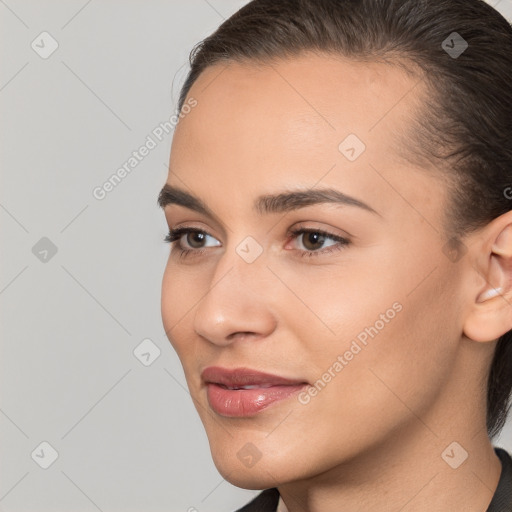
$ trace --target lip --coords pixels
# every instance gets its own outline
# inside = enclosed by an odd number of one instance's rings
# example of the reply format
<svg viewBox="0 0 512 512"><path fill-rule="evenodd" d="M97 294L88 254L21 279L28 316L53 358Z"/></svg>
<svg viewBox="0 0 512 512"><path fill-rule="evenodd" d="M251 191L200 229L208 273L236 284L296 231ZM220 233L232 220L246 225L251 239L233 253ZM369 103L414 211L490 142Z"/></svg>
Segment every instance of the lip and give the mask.
<svg viewBox="0 0 512 512"><path fill-rule="evenodd" d="M240 387L250 385L271 386L305 384L305 380L295 379L290 379L275 375L244 367L231 369L215 366L211 366L204 369L201 376L205 383L211 383L220 384L229 387Z"/></svg>
<svg viewBox="0 0 512 512"><path fill-rule="evenodd" d="M207 398L210 406L217 414L228 417L243 417L254 416L271 405L291 397L304 388L309 383L299 379L291 379L248 368L238 368L230 369L212 366L203 370L201 376L207 388ZM245 386L251 386L251 389L239 389Z"/></svg>

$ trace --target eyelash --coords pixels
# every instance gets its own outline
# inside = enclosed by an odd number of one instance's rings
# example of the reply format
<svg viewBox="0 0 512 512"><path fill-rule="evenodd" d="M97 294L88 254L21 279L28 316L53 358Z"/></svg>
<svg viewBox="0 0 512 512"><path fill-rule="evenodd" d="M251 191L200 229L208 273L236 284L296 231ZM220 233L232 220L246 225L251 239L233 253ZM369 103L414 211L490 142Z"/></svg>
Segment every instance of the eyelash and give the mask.
<svg viewBox="0 0 512 512"><path fill-rule="evenodd" d="M296 228L288 231L286 236L291 236L294 238L302 234L314 233L337 242L339 244L330 246L326 249L314 251L309 251L299 250L301 257L307 257L318 256L344 249L344 248L350 244L349 240L345 238L317 229ZM183 227L175 229L171 229L163 242L173 244L181 238L184 234L197 233L203 234L208 236L212 236L205 231L193 228ZM198 256L206 251L206 249L184 249L180 247L179 250L179 257L182 258L188 257L194 253L194 256Z"/></svg>

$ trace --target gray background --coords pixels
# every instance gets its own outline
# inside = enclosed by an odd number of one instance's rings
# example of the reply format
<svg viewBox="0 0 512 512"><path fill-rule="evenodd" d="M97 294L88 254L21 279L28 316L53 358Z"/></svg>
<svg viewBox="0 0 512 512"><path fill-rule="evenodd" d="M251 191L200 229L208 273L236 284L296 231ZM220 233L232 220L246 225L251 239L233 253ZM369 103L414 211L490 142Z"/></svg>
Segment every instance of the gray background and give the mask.
<svg viewBox="0 0 512 512"><path fill-rule="evenodd" d="M212 32L220 22L247 2L243 0L123 1L76 0L58 1L0 0L1 68L0 74L1 152L0 220L2 229L0 291L1 323L0 512L84 511L230 511L249 501L258 492L239 489L222 480L211 460L207 438L186 388L182 368L164 333L160 315L160 285L169 247L161 241L167 232L163 214L156 206L157 194L166 179L172 131L101 201L92 196L94 188L102 185L139 148L158 125L173 114L187 66L188 54L194 44ZM45 30L59 43L56 52L44 59L30 46L34 40L40 53L52 48ZM512 422L496 443L512 451ZM512 20L512 0L489 2ZM138 359L133 350L148 338L149 354ZM40 466L51 462L51 449L40 443L49 442L59 456L46 470Z"/></svg>

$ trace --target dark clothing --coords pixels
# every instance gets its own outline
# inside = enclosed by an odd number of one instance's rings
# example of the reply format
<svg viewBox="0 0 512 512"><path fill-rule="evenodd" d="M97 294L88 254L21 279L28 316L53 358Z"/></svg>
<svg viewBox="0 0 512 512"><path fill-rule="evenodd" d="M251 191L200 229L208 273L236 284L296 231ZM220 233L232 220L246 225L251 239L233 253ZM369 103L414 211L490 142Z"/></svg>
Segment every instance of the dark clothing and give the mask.
<svg viewBox="0 0 512 512"><path fill-rule="evenodd" d="M502 463L502 471L498 486L488 509L487 512L512 512L512 458L505 450L498 448L494 448Z"/></svg>
<svg viewBox="0 0 512 512"><path fill-rule="evenodd" d="M500 448L494 449L502 464L502 470L500 479L496 490L492 500L486 512L512 512L512 457L504 450ZM280 496L277 488L272 488L263 491L250 502L235 512L276 512L277 507Z"/></svg>

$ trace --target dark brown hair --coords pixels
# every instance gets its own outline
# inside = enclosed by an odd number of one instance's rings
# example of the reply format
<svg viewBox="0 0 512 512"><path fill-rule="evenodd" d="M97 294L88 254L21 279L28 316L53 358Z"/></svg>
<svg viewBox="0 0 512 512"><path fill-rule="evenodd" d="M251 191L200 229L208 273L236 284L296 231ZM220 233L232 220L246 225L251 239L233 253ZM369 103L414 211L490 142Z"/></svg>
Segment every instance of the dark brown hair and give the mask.
<svg viewBox="0 0 512 512"><path fill-rule="evenodd" d="M335 54L360 60L376 61L380 60L401 66L427 84L421 102L421 112L417 112L401 145L403 156L408 160L442 172L450 192L442 234L448 239L457 241L510 209L512 174L512 26L500 13L481 0L253 0L228 19L211 35L196 45L190 55L191 68L180 93L178 108L180 113L190 88L207 66L228 61L245 62L269 62L276 59L292 57L306 51ZM509 410L512 386L512 330L499 339L487 382L487 428L492 439L502 430ZM468 47L459 55L449 48L464 50L457 41L467 42Z"/></svg>

